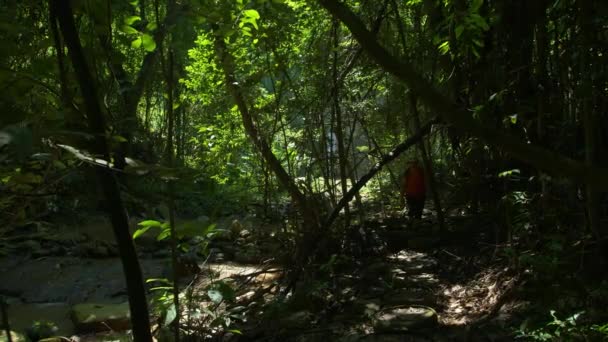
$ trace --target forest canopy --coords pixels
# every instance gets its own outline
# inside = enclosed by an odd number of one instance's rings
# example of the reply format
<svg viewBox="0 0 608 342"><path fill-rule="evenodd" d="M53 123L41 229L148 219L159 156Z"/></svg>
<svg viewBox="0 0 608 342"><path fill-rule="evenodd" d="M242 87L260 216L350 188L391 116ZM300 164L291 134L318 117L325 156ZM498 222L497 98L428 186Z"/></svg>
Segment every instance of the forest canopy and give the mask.
<svg viewBox="0 0 608 342"><path fill-rule="evenodd" d="M281 304L300 314L299 301L309 302L316 328L348 310L344 278L360 279L366 291L372 288L364 271L405 251L421 251L440 263L439 269L455 284L463 274L481 283L491 278L498 291L490 307L461 319L447 307L438 310L439 334L457 321L480 329L490 322L505 336L545 340L564 334L583 340L608 336L607 316L598 309L607 304L608 283L604 272L608 259L608 165L602 156L608 147L608 2L579 0L227 0L92 0L0 1L0 193L0 255L11 261L19 255L47 258L90 257L83 246L104 234L83 232L103 218L110 238L103 258L121 259L134 340L149 341L153 336L149 318L159 316L176 340L190 336L194 340L232 335L286 337L234 324L231 317L239 292L224 280L203 282L205 272L195 272L206 301L214 304L193 327L191 319L193 291L185 302L185 291L193 287L178 283L183 271L216 262L246 259L281 274L261 295L266 321L284 314ZM150 303L155 295L143 266L162 249L169 265L161 308ZM506 325L492 321L505 308L521 308ZM545 297L536 295L548 281L556 286ZM413 190L421 200L420 215L414 214ZM412 168L420 168L419 187L413 187ZM382 286L395 290L393 277ZM0 296L10 296L8 282ZM141 240L154 235L146 247Z"/></svg>

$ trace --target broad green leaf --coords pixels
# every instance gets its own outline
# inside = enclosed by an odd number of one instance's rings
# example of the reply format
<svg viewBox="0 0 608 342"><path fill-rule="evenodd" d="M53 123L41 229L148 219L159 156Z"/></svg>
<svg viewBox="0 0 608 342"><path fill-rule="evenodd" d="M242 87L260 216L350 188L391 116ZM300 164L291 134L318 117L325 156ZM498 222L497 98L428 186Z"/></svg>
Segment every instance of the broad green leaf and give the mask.
<svg viewBox="0 0 608 342"><path fill-rule="evenodd" d="M144 234L146 232L151 228L151 226L148 226L138 229L133 233L133 237L131 238L135 239L140 236Z"/></svg>
<svg viewBox="0 0 608 342"><path fill-rule="evenodd" d="M141 17L137 16L129 16L125 18L124 21L125 24L130 26L136 22L141 20Z"/></svg>
<svg viewBox="0 0 608 342"><path fill-rule="evenodd" d="M165 327L169 325L174 321L177 316L177 311L175 305L172 304L167 310L164 322L164 325Z"/></svg>
<svg viewBox="0 0 608 342"><path fill-rule="evenodd" d="M438 50L439 50L441 54L447 54L450 50L450 48L449 41L446 41L444 42L438 46Z"/></svg>
<svg viewBox="0 0 608 342"><path fill-rule="evenodd" d="M146 29L149 31L153 31L157 29L157 24L155 22L151 22L146 25Z"/></svg>
<svg viewBox="0 0 608 342"><path fill-rule="evenodd" d="M171 233L169 229L165 229L167 230L163 230L157 237L157 241L161 241L170 236L170 232Z"/></svg>
<svg viewBox="0 0 608 342"><path fill-rule="evenodd" d="M248 9L243 12L245 17L257 19L260 19L260 16L257 10L253 9Z"/></svg>
<svg viewBox="0 0 608 342"><path fill-rule="evenodd" d="M459 25L455 28L455 32L456 38L460 38L460 37L462 34L464 30L464 25Z"/></svg>
<svg viewBox="0 0 608 342"><path fill-rule="evenodd" d="M223 300L223 296L221 292L219 290L215 289L212 289L207 292L207 293L210 299L215 303L219 303Z"/></svg>
<svg viewBox="0 0 608 342"><path fill-rule="evenodd" d="M142 42L142 39L143 38L139 37L138 38L132 41L131 43L131 47L135 48L139 48L141 46Z"/></svg>
<svg viewBox="0 0 608 342"><path fill-rule="evenodd" d="M484 0L473 0L471 6L471 11L474 12L478 12L482 5Z"/></svg>
<svg viewBox="0 0 608 342"><path fill-rule="evenodd" d="M143 34L142 36L142 40L143 46L146 51L151 52L155 50L156 48L156 42L155 42L153 37L148 34Z"/></svg>
<svg viewBox="0 0 608 342"><path fill-rule="evenodd" d="M125 138L119 135L116 135L112 136L112 138L115 142L124 143L122 142L127 142L129 141Z"/></svg>
<svg viewBox="0 0 608 342"><path fill-rule="evenodd" d="M154 220L146 220L139 222L138 225L144 227L162 227L162 226L161 222Z"/></svg>
<svg viewBox="0 0 608 342"><path fill-rule="evenodd" d="M122 32L126 34L138 34L139 32L134 28L128 25L123 25L118 29Z"/></svg>
<svg viewBox="0 0 608 342"><path fill-rule="evenodd" d="M146 280L146 283L157 282L165 283L167 284L171 284L171 280L170 282L167 278L150 278Z"/></svg>
<svg viewBox="0 0 608 342"><path fill-rule="evenodd" d="M514 174L520 174L520 170L518 169L514 169L510 170L504 171L498 174L498 177L502 178L510 176Z"/></svg>

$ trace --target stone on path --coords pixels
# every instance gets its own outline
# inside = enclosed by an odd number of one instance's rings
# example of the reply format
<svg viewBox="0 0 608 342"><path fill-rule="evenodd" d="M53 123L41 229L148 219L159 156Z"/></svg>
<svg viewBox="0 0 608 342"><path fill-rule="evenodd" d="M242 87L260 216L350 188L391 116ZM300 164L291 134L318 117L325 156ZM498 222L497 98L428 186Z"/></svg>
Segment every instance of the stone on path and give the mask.
<svg viewBox="0 0 608 342"><path fill-rule="evenodd" d="M374 319L374 327L377 332L386 332L409 331L434 327L438 322L438 316L434 309L426 306L418 305L408 305L402 306L390 307L382 310L377 313Z"/></svg>
<svg viewBox="0 0 608 342"><path fill-rule="evenodd" d="M119 304L103 304L89 303L77 304L72 307L72 318L77 332L82 333L107 331L108 330L120 331L129 329L131 324L129 306L127 302Z"/></svg>

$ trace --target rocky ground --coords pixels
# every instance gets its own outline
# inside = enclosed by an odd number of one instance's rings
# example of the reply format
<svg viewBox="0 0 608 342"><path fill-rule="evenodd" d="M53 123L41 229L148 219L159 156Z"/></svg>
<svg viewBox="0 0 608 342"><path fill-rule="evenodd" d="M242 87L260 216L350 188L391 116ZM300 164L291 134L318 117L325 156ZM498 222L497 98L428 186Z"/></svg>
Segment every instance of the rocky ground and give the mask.
<svg viewBox="0 0 608 342"><path fill-rule="evenodd" d="M225 340L308 341L326 340L345 341L450 341L458 340L491 341L507 340L503 327L509 324L521 303L507 301L517 281L508 270L488 264L467 269L476 259L460 254L459 250L442 247L428 223L420 222L418 231L406 225L400 217L378 219L368 222L366 229L376 232L387 248L381 255L357 260L349 269L337 270L329 287L341 289L338 294L328 289L320 289L317 294L330 307L322 308L309 305L293 306L278 319L267 321L268 304L278 295L276 281L281 271L273 267L272 249L280 248L280 241L270 238L269 229L260 229L261 221L229 217L218 223L224 234L209 246L212 258L195 260L200 270L198 275L190 274L184 281L184 289L204 293L212 282L224 279L237 289L232 307L244 307L241 317L250 316L245 322L232 324L244 334L225 334ZM26 332L36 322L54 322L54 329L50 335L71 336L73 340L104 340L101 330L121 331L128 328L125 285L120 264L107 220L101 219L77 229L61 230L44 226L33 226L8 236L0 248L7 255L0 260L0 294L8 299L8 315L12 330ZM136 240L145 279L168 277L167 248L151 234ZM214 304L207 300L192 306L203 311ZM203 217L196 220L206 227L208 219ZM97 316L97 323L86 320L91 315ZM116 335L109 335L109 340L116 340ZM229 310L224 303L221 310Z"/></svg>

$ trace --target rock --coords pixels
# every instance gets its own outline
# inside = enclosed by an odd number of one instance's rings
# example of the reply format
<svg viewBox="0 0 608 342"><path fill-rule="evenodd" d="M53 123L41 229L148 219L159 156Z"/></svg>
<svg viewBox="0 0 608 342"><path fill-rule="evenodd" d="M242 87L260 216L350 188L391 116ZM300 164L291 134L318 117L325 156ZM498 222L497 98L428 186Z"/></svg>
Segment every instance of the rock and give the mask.
<svg viewBox="0 0 608 342"><path fill-rule="evenodd" d="M55 323L48 321L35 321L32 325L26 329L26 333L29 338L33 341L38 341L42 339L57 335L59 330L59 329Z"/></svg>
<svg viewBox="0 0 608 342"><path fill-rule="evenodd" d="M196 218L197 221L204 223L209 223L210 219L209 217L205 215L201 215Z"/></svg>
<svg viewBox="0 0 608 342"><path fill-rule="evenodd" d="M289 315L279 320L280 321L279 326L285 329L301 329L307 327L311 322L314 316L311 312L307 311L299 311Z"/></svg>
<svg viewBox="0 0 608 342"><path fill-rule="evenodd" d="M166 249L160 249L153 252L152 256L156 258L165 258L170 256L170 251Z"/></svg>
<svg viewBox="0 0 608 342"><path fill-rule="evenodd" d="M245 229L238 219L234 219L231 223L229 229L233 238L235 238L239 236L241 232L242 231Z"/></svg>
<svg viewBox="0 0 608 342"><path fill-rule="evenodd" d="M64 342L69 341L71 340L63 337L49 337L47 338L46 338L38 340L38 342Z"/></svg>
<svg viewBox="0 0 608 342"><path fill-rule="evenodd" d="M374 327L377 332L388 332L409 331L434 327L438 322L438 316L434 309L426 306L418 305L408 305L402 306L390 307L382 310L377 313L374 318Z"/></svg>
<svg viewBox="0 0 608 342"><path fill-rule="evenodd" d="M11 338L13 342L27 342L27 341L26 337L22 334L11 330L10 335L11 333ZM3 328L1 332L0 330L0 342L4 342L8 341L6 333L4 329Z"/></svg>
<svg viewBox="0 0 608 342"><path fill-rule="evenodd" d="M361 276L364 281L371 282L375 282L378 280L383 279L387 280L390 279L391 273L391 265L387 263L383 262L377 262L372 264L371 264L361 271Z"/></svg>
<svg viewBox="0 0 608 342"><path fill-rule="evenodd" d="M410 248L416 250L426 250L432 248L438 244L439 242L439 238L435 237L416 237L408 240L407 244L408 248Z"/></svg>
<svg viewBox="0 0 608 342"><path fill-rule="evenodd" d="M104 245L100 244L97 244L91 248L89 252L92 257L101 257L101 258L109 256L109 252L108 248Z"/></svg>
<svg viewBox="0 0 608 342"><path fill-rule="evenodd" d="M258 250L252 250L244 249L246 250L241 250L236 252L234 258L235 261L239 263L248 264L255 264L260 263L262 258Z"/></svg>
<svg viewBox="0 0 608 342"><path fill-rule="evenodd" d="M369 300L362 299L358 299L353 302L353 311L358 314L363 314L367 316L371 316L380 310L381 306L381 301L378 299L367 299Z"/></svg>
<svg viewBox="0 0 608 342"><path fill-rule="evenodd" d="M131 324L129 307L128 303L114 304L85 303L73 305L71 314L77 332L81 333L98 332L110 330L120 331L129 329Z"/></svg>
<svg viewBox="0 0 608 342"><path fill-rule="evenodd" d="M247 240L248 238L249 236L250 238L251 232L249 230L245 229L244 229L239 232L239 237Z"/></svg>
<svg viewBox="0 0 608 342"><path fill-rule="evenodd" d="M41 246L40 242L33 240L27 240L23 242L22 241L21 247L34 254L40 252L42 247Z"/></svg>
<svg viewBox="0 0 608 342"><path fill-rule="evenodd" d="M434 305L435 303L434 299L432 294L421 290L411 289L398 290L398 291L387 294L383 299L384 305L388 306L411 305L409 304L424 305Z"/></svg>

